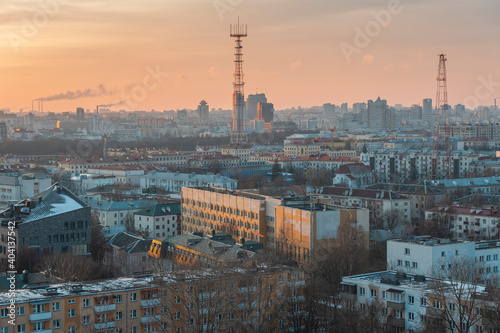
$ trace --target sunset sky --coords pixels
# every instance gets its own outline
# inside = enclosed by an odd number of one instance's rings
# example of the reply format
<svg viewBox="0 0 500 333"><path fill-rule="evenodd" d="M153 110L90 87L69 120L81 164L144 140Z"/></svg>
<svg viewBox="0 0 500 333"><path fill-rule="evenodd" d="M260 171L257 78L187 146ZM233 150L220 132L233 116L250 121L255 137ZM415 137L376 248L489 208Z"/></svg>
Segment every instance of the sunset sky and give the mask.
<svg viewBox="0 0 500 333"><path fill-rule="evenodd" d="M248 25L248 37L244 39L245 93L264 92L277 109L300 106L361 102L381 96L390 104L419 105L423 98L435 98L438 54L443 52L447 54L449 104L464 103L469 96L477 96L482 105L492 105L495 97L500 97L500 0L401 0L399 5L393 5L398 0L314 0L2 0L0 7L0 108L10 108L13 112L23 108L31 109L31 100L72 91L90 89L91 95L102 85L107 89L101 96L45 102L45 110L60 112L82 107L93 110L97 104L106 104L125 99L133 92L146 94L130 100L129 104L140 110L164 110L195 107L204 98L211 107L231 108L234 41L229 36L229 25L239 19ZM372 28L370 39L347 61L340 47L341 43L355 47L355 29L365 30L366 26ZM389 24L378 24L372 12L389 12ZM158 83L154 80L146 81L149 90L142 89L146 76L158 69L162 72ZM484 87L480 77L487 81L489 76L494 84ZM126 109L128 105L119 105L113 109ZM41 8L47 3L49 15Z"/></svg>

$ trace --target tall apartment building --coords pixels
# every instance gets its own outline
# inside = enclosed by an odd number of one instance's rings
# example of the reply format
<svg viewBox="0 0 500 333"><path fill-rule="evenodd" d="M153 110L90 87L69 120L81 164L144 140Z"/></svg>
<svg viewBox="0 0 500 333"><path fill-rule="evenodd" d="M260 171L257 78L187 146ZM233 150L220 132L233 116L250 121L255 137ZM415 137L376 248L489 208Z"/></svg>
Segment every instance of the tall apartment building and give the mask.
<svg viewBox="0 0 500 333"><path fill-rule="evenodd" d="M340 237L340 229L346 225L350 228L355 229L357 233L356 238L364 241L364 245L368 248L369 236L369 213L367 209L359 208L352 208L331 206L323 204L303 203L295 203L291 204L276 206L275 211L276 211L275 224L276 253L281 256L307 265L317 249L326 248Z"/></svg>
<svg viewBox="0 0 500 333"><path fill-rule="evenodd" d="M335 114L335 105L330 103L327 103L323 104L323 116L329 118L333 118Z"/></svg>
<svg viewBox="0 0 500 333"><path fill-rule="evenodd" d="M222 232L230 234L237 240L242 238L260 242L266 246L266 230L267 226L265 213L266 203L266 197L238 191L229 191L218 188L202 187L189 188L183 187L181 191L182 197L182 229L183 233L188 233L201 232L204 234L209 234Z"/></svg>
<svg viewBox="0 0 500 333"><path fill-rule="evenodd" d="M498 317L498 305L494 297L494 290L488 290L483 285L458 283L454 280L430 278L422 275L414 275L392 271L383 271L347 277L342 278L342 291L340 297L344 302L343 306L358 309L368 316L376 313L376 318L392 332L403 332L414 333L419 332L427 325L433 326L435 332L457 332L457 326L461 327L463 332L494 332L499 328L496 324Z"/></svg>
<svg viewBox="0 0 500 333"><path fill-rule="evenodd" d="M9 307L11 303L9 294L5 292L0 294L0 327L3 332L66 332L70 333L101 332L130 332L134 333L173 332L178 333L196 331L241 332L245 329L272 331L277 332L287 331L301 325L300 317L303 312L303 300L304 272L299 269L280 267L256 267L247 269L227 269L219 271L213 271L209 274L205 271L180 271L142 277L112 279L79 283L64 283L43 288L20 288L16 290L16 302L12 312ZM11 313L15 320L15 326L9 323Z"/></svg>
<svg viewBox="0 0 500 333"><path fill-rule="evenodd" d="M367 108L368 115L368 119L367 124L368 128L373 129L382 129L387 128L387 117L389 110L387 106L387 100L381 100L379 96L376 101L370 100L368 102L368 110Z"/></svg>
<svg viewBox="0 0 500 333"><path fill-rule="evenodd" d="M209 107L206 101L204 100L202 100L198 106L197 111L197 115L199 120L208 120L209 116Z"/></svg>
<svg viewBox="0 0 500 333"><path fill-rule="evenodd" d="M267 103L267 99L264 93L260 94L250 94L247 96L246 107L246 118L249 119L253 119L257 118L257 113L258 103Z"/></svg>
<svg viewBox="0 0 500 333"><path fill-rule="evenodd" d="M430 179L432 171L432 149L379 149L361 153L360 156L361 161L372 169L380 182L396 182L401 183L409 181L421 181ZM452 162L451 165L453 178L464 178L468 176L470 163L477 161L480 155L460 150L452 150L451 155ZM437 175L438 179L445 179L448 171L444 169L445 161L448 157L444 151L440 151L438 156L437 169Z"/></svg>
<svg viewBox="0 0 500 333"><path fill-rule="evenodd" d="M207 234L226 233L232 235L235 240L241 239L260 242L267 250L275 250L277 254L300 263L307 263L317 247L329 242L334 242L339 236L339 227L345 222L364 232L364 239L368 242L369 220L369 213L368 209L356 207L335 207L323 204L315 204L304 198L275 198L238 191L229 191L216 188L182 188L182 229L184 233L193 233L200 232Z"/></svg>
<svg viewBox="0 0 500 333"><path fill-rule="evenodd" d="M432 105L432 99L426 98L428 99L423 99L422 104L422 120L432 125L434 124L433 110Z"/></svg>

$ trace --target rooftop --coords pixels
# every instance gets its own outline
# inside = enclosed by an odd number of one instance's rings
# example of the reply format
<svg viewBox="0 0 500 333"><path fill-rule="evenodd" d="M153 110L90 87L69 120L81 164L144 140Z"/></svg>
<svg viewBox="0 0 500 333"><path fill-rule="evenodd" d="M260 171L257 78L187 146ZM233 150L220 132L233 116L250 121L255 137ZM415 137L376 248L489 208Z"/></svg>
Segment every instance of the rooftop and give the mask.
<svg viewBox="0 0 500 333"><path fill-rule="evenodd" d="M55 298L82 296L103 293L109 293L129 290L148 289L155 288L159 286L183 284L212 278L217 279L221 278L220 272L216 268L196 271L191 270L170 272L159 275L150 275L134 277L129 277L92 281L64 283L46 285L45 289L40 287L31 289L27 288L16 290L16 304L27 302L41 302L48 301ZM250 272L255 275L264 274L273 272L298 271L302 270L281 266L269 267L265 265L261 265L253 268L248 272L242 268L226 268L223 279L232 276L229 274L248 274ZM6 305L10 303L11 298L8 293L0 293L0 305ZM47 292L49 287L56 289L54 294Z"/></svg>

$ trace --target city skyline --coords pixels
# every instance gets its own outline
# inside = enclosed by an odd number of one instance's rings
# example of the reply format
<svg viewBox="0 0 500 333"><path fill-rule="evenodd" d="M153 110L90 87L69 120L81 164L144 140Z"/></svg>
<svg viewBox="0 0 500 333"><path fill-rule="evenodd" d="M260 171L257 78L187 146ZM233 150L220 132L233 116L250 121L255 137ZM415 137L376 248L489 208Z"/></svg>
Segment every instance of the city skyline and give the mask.
<svg viewBox="0 0 500 333"><path fill-rule="evenodd" d="M181 1L93 1L18 1L7 0L5 6L8 15L0 29L0 46L3 50L1 107L16 111L22 108L30 109L32 100L72 92L90 92L87 97L46 102L43 109L58 112L72 110L77 106L94 110L96 105L127 101L114 109L142 110L195 109L201 100L206 100L210 107L230 109L231 105L234 43L229 36L229 25L239 18L248 25L248 36L244 42L246 96L258 92L266 93L277 109L301 106L363 102L380 96L390 104L419 105L425 97L435 99L438 53L447 53L449 105L464 104L471 108L471 101L478 101L480 105L491 105L500 95L500 72L495 65L500 49L492 42L500 31L500 24L494 24L494 13L500 8L500 4L492 0L476 3L451 1L360 1L355 4L336 1L320 1L313 6L302 1L295 1L291 7L281 0L272 2L235 0L192 1L188 4Z"/></svg>

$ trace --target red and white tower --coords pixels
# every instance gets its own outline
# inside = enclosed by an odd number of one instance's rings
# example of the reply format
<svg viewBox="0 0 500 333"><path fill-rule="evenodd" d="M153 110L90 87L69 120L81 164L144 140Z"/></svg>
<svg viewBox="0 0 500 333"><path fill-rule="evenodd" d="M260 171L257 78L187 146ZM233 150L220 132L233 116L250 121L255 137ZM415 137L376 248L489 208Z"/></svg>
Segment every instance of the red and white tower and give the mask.
<svg viewBox="0 0 500 333"><path fill-rule="evenodd" d="M230 36L235 38L236 43L235 50L235 66L234 81L233 106L231 136L231 144L240 144L247 143L247 135L245 123L244 111L245 107L244 84L242 38L247 36L247 25L240 25L238 18L238 25L230 25Z"/></svg>

